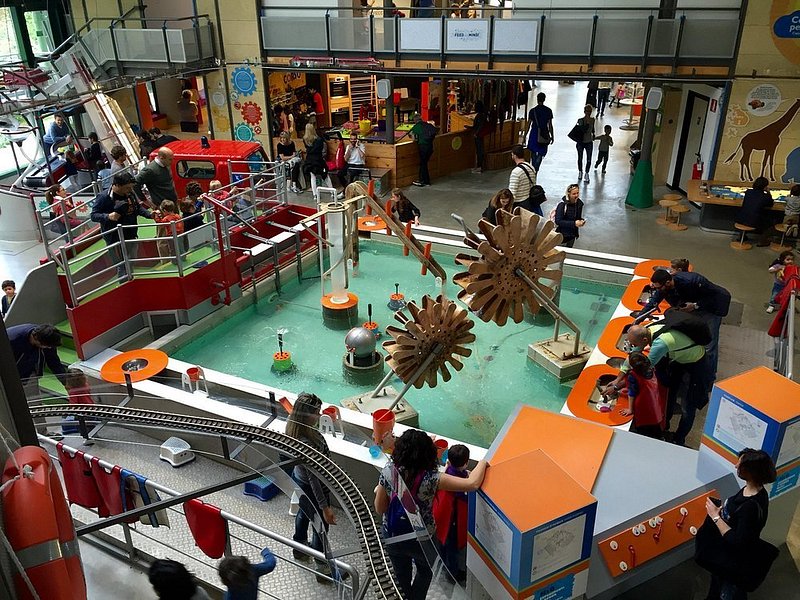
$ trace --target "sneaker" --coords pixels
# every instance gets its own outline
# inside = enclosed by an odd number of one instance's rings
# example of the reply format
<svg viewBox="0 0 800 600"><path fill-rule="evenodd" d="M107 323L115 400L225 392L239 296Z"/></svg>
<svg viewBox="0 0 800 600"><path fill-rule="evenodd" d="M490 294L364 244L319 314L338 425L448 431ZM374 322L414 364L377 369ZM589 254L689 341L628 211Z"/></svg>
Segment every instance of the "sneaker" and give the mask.
<svg viewBox="0 0 800 600"><path fill-rule="evenodd" d="M602 174L606 174L606 170L604 169L600 172L602 172Z"/></svg>
<svg viewBox="0 0 800 600"><path fill-rule="evenodd" d="M769 313L773 313L775 309L775 306L771 305L770 305L766 308L766 312Z"/></svg>
<svg viewBox="0 0 800 600"><path fill-rule="evenodd" d="M584 180L583 178L584 183L588 184L590 180L588 171L587 171L584 176Z"/></svg>
<svg viewBox="0 0 800 600"><path fill-rule="evenodd" d="M482 169L478 167L476 167L471 169L471 173L473 173L477 174L482 173Z"/></svg>
<svg viewBox="0 0 800 600"><path fill-rule="evenodd" d="M423 187L427 185L427 184L420 181L416 181L412 182L412 185L419 187Z"/></svg>
<svg viewBox="0 0 800 600"><path fill-rule="evenodd" d="M310 560L311 557L307 554L300 551L296 549L293 549L292 552L293 557L295 560L306 561Z"/></svg>
<svg viewBox="0 0 800 600"><path fill-rule="evenodd" d="M577 181L580 182L583 178L583 171L579 171L579 173Z"/></svg>

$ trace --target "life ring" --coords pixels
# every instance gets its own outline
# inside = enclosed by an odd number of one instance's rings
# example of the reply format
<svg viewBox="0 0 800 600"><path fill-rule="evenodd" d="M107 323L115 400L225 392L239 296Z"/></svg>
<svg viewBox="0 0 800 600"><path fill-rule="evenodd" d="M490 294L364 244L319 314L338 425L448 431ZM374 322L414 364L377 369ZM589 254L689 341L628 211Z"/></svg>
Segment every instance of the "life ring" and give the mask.
<svg viewBox="0 0 800 600"><path fill-rule="evenodd" d="M2 478L2 484L9 484L2 490L3 517L5 533L34 589L41 599L54 600L87 600L87 591L79 551L78 542L72 519L59 478L46 451L36 446L27 446L14 451L15 463L10 458L5 465ZM18 573L14 575L15 585L19 600L29 600L33 598L27 584ZM23 473L19 473L16 464L22 469Z"/></svg>

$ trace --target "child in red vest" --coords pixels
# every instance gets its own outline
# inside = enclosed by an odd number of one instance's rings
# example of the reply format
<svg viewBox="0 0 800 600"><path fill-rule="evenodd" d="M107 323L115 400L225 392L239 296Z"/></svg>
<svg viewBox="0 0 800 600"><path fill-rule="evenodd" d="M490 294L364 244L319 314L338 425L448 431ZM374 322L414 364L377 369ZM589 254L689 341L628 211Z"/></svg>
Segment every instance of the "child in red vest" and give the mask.
<svg viewBox="0 0 800 600"><path fill-rule="evenodd" d="M440 490L435 494L433 510L436 527L436 537L439 542L443 561L450 574L462 583L466 578L467 510L468 512L467 494ZM466 468L469 458L469 450L465 445L457 444L448 449L448 461L446 473L453 476L464 478L468 477L469 472Z"/></svg>
<svg viewBox="0 0 800 600"><path fill-rule="evenodd" d="M628 375L628 383L627 392L630 404L629 408L621 411L624 416L633 415L633 430L638 434L657 439L663 439L663 434L666 424L667 388L658 381L654 369L647 356L640 352L632 352L628 359L631 369Z"/></svg>
<svg viewBox="0 0 800 600"><path fill-rule="evenodd" d="M157 246L160 257L170 257L172 262L176 263L176 256L173 248L172 237L172 223L175 223L175 233L178 235L184 233L184 224L181 219L181 215L177 213L177 207L174 201L170 200L163 200L158 211L153 212L153 217L156 223L160 225L157 232L159 238L169 238L167 239L158 239Z"/></svg>
<svg viewBox="0 0 800 600"><path fill-rule="evenodd" d="M94 404L90 385L87 376L81 370L74 368L68 368L66 374L64 386L68 393L68 400L69 404Z"/></svg>

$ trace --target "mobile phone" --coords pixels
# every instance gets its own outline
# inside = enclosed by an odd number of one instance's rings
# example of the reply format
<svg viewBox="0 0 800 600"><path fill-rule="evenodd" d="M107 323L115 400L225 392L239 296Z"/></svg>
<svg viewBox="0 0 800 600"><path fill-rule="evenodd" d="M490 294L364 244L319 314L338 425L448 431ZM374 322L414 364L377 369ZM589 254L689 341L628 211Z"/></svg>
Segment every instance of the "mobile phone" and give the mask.
<svg viewBox="0 0 800 600"><path fill-rule="evenodd" d="M716 506L720 508L722 503L720 498L709 496L709 500Z"/></svg>

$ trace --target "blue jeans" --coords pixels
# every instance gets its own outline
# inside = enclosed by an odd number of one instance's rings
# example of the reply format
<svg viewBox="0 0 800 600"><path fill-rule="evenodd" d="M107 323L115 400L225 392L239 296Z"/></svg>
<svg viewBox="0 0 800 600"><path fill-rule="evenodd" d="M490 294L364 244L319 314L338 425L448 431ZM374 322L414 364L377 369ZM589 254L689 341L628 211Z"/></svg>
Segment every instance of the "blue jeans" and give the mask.
<svg viewBox="0 0 800 600"><path fill-rule="evenodd" d="M300 507L295 518L295 531L292 539L297 542L301 543L321 552L324 552L324 547L322 539L318 532L317 527L312 527L312 535L310 545L308 542L308 529L310 524L315 518L315 513L319 518L326 533L328 530L328 526L323 517L322 510L315 501L312 489L309 485L303 484L295 480L303 493L300 499Z"/></svg>
<svg viewBox="0 0 800 600"><path fill-rule="evenodd" d="M773 284L769 302L770 305L777 306L775 299L778 294L783 290L785 286L785 282L781 282L776 279Z"/></svg>
<svg viewBox="0 0 800 600"><path fill-rule="evenodd" d="M688 375L686 392L681 404L682 412L679 423L674 435L674 443L684 446L687 435L692 429L697 410L701 409L707 404L710 385L710 363L707 355L696 362L691 364L683 364L673 363L673 372L671 376L671 386L680 386L684 374Z"/></svg>

